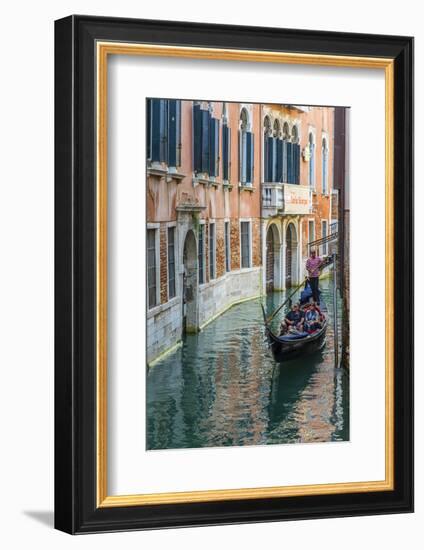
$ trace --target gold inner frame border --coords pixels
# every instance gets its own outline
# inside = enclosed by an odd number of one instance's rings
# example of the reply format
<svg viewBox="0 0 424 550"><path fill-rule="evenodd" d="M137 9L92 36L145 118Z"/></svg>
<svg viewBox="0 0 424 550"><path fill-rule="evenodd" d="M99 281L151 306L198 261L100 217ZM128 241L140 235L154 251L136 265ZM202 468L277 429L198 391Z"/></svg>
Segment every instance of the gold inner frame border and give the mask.
<svg viewBox="0 0 424 550"><path fill-rule="evenodd" d="M394 182L394 60L390 58L380 58L226 49L97 41L96 46L97 84L96 94L97 108L97 163L96 187L97 191L97 242L96 267L97 277L96 316L97 324L96 347L96 378L97 382L96 439L97 507L112 507L220 501L250 499L389 491L394 489ZM383 69L385 73L385 263L386 270L385 291L386 306L385 357L385 480L321 484L208 490L183 492L119 495L109 496L107 489L107 263L107 64L109 55L127 55L258 62L360 68Z"/></svg>

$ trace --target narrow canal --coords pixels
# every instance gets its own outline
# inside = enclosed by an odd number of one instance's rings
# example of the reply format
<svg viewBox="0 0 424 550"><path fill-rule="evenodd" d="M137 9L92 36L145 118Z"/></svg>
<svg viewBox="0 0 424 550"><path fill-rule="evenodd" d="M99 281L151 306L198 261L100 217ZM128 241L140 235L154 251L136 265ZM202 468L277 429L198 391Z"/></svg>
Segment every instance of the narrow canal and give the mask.
<svg viewBox="0 0 424 550"><path fill-rule="evenodd" d="M147 376L147 449L187 448L340 441L349 440L349 400L348 377L342 368L335 369L332 328L327 331L327 342L324 350L316 355L281 364L275 363L264 336L262 316L259 300L253 300L233 307L196 335L187 335L182 346L149 369ZM274 310L285 298L285 292L276 292L266 298L268 312ZM331 319L331 289L328 279L320 283Z"/></svg>

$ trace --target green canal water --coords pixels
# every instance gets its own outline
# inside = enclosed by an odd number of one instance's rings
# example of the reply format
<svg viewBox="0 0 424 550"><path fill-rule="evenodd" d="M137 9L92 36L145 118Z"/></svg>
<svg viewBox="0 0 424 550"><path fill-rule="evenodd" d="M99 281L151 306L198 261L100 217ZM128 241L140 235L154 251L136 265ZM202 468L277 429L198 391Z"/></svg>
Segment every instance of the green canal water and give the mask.
<svg viewBox="0 0 424 550"><path fill-rule="evenodd" d="M147 449L166 449L342 441L349 440L349 399L348 376L342 368L334 368L333 332L329 326L325 348L317 354L283 363L275 363L264 336L262 316L259 300L253 300L233 307L196 335L187 335L182 346L149 369L147 376ZM267 297L267 309L270 313L285 299L284 292L276 292ZM321 286L330 319L332 311L329 281L322 281Z"/></svg>

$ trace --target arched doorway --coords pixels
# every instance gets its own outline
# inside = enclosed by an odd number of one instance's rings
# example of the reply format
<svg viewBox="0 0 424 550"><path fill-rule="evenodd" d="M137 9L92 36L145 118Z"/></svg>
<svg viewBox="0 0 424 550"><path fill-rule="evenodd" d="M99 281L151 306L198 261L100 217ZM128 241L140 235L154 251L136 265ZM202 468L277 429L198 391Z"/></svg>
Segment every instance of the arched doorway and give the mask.
<svg viewBox="0 0 424 550"><path fill-rule="evenodd" d="M189 230L186 235L183 251L183 290L183 330L187 332L198 332L198 269L197 248L196 239L193 231Z"/></svg>
<svg viewBox="0 0 424 550"><path fill-rule="evenodd" d="M266 240L266 292L272 292L276 289L281 288L280 283L280 241L278 229L275 224L271 224L268 229Z"/></svg>
<svg viewBox="0 0 424 550"><path fill-rule="evenodd" d="M293 223L289 223L286 230L286 256L285 285L287 289L294 285L297 281L297 247L298 243L297 240L297 236L295 227Z"/></svg>

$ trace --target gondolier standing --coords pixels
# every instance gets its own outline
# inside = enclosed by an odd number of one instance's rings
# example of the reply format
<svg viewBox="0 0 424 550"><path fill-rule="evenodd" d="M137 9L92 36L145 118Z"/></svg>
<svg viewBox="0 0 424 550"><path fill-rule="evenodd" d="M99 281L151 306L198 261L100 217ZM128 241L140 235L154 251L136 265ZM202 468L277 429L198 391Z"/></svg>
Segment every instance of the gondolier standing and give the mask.
<svg viewBox="0 0 424 550"><path fill-rule="evenodd" d="M319 281L320 269L324 261L317 255L315 250L311 250L310 255L306 263L306 269L308 273L309 283L311 288L313 300L319 305Z"/></svg>

